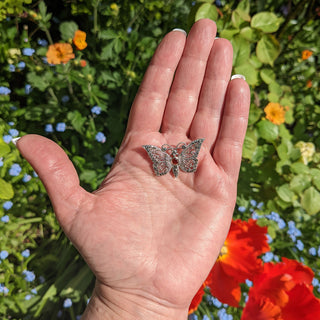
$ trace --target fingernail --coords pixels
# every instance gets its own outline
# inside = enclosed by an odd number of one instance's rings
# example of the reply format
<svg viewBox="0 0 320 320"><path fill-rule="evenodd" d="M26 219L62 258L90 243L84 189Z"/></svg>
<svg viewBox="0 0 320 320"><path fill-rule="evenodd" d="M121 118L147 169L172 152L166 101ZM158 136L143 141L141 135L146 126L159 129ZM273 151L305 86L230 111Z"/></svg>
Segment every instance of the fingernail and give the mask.
<svg viewBox="0 0 320 320"><path fill-rule="evenodd" d="M18 138L14 138L11 140L14 145L16 145L18 141L21 137L16 137Z"/></svg>
<svg viewBox="0 0 320 320"><path fill-rule="evenodd" d="M176 28L171 31L177 31L181 32L185 34L185 36L187 36L187 32L185 30L178 28Z"/></svg>
<svg viewBox="0 0 320 320"><path fill-rule="evenodd" d="M237 79L241 79L246 80L245 76L240 74L236 74L232 76L231 79L232 80Z"/></svg>

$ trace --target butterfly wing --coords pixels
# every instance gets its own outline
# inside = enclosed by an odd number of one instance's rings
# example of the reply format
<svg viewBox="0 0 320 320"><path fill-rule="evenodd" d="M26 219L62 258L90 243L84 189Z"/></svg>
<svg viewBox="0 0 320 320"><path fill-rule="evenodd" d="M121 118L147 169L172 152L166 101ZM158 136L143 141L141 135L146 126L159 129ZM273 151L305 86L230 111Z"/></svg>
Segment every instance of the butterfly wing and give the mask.
<svg viewBox="0 0 320 320"><path fill-rule="evenodd" d="M171 157L167 153L163 151L158 147L150 145L144 145L143 147L147 152L149 156L153 163L153 167L154 171L157 176L161 176L164 175L170 171L172 167Z"/></svg>
<svg viewBox="0 0 320 320"><path fill-rule="evenodd" d="M185 147L179 155L179 168L185 172L195 172L197 168L198 161L197 157L199 153L202 144L204 140L205 139L199 139L192 141L190 144Z"/></svg>

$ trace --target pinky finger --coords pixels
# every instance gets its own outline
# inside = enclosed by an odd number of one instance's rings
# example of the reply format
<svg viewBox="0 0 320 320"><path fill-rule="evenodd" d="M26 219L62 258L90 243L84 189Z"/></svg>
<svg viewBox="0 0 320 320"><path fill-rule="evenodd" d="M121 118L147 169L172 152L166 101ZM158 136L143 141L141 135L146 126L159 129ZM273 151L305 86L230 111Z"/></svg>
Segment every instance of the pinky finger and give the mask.
<svg viewBox="0 0 320 320"><path fill-rule="evenodd" d="M213 158L218 166L222 169L232 178L237 179L240 167L242 154L242 147L247 127L250 102L250 90L248 84L240 77L235 76L230 82L227 91L221 124L218 137L213 152Z"/></svg>

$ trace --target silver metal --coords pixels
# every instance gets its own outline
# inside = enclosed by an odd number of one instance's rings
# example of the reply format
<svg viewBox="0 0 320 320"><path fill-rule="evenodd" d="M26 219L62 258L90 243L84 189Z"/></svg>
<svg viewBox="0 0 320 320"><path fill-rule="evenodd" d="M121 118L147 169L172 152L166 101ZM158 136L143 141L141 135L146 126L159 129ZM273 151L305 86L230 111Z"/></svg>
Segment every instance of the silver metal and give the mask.
<svg viewBox="0 0 320 320"><path fill-rule="evenodd" d="M153 163L153 168L154 172L157 176L161 176L167 174L172 168L173 177L177 177L179 173L179 168L185 172L195 172L197 168L198 162L197 157L204 139L197 139L188 144L181 142L175 147L165 144L160 148L156 146L150 145L144 145L142 146L147 152L149 156Z"/></svg>

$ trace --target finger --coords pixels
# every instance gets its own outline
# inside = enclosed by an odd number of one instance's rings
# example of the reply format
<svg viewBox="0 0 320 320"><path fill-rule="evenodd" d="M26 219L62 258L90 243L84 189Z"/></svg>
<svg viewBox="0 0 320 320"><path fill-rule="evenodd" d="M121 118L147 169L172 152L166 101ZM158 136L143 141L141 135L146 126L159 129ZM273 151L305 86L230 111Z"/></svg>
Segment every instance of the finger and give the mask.
<svg viewBox="0 0 320 320"><path fill-rule="evenodd" d="M165 133L176 132L180 132L186 135L189 130L190 125L197 107L198 99L206 68L207 62L214 40L216 33L216 24L211 20L207 19L203 19L196 22L193 26L188 36L184 52L178 66L174 81L169 96L164 115L161 131Z"/></svg>
<svg viewBox="0 0 320 320"><path fill-rule="evenodd" d="M175 29L164 37L162 41L159 45L151 61L132 106L128 123L127 131L159 131L163 116L164 109L177 65L181 57L184 47L186 39L186 35L183 30Z"/></svg>
<svg viewBox="0 0 320 320"><path fill-rule="evenodd" d="M211 151L217 136L227 88L230 78L232 67L233 52L231 43L225 39L217 39L214 43L209 57L206 71L199 99L198 107L190 129L190 138L193 140L197 138L205 138L204 142Z"/></svg>
<svg viewBox="0 0 320 320"><path fill-rule="evenodd" d="M248 117L250 102L250 90L248 85L244 79L235 79L230 82L227 91L225 103L221 125L218 137L213 152L213 158L217 164L219 166L230 176L236 179L237 178L240 167L242 152L242 147L247 127Z"/></svg>
<svg viewBox="0 0 320 320"><path fill-rule="evenodd" d="M83 197L88 193L80 187L77 173L73 165L64 151L54 142L46 138L36 135L27 135L19 139L16 146L24 157L32 166L39 176L47 191L53 206L59 222L64 229L67 230L73 219L77 209L81 204Z"/></svg>

